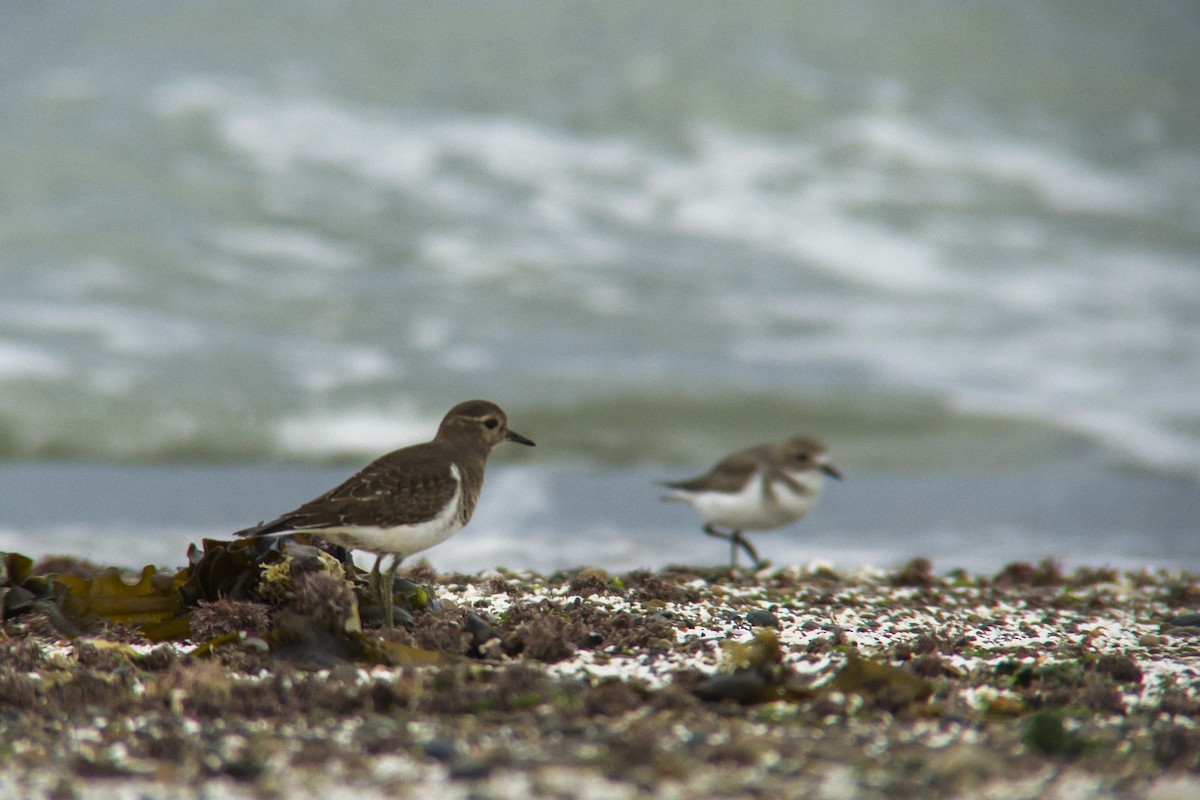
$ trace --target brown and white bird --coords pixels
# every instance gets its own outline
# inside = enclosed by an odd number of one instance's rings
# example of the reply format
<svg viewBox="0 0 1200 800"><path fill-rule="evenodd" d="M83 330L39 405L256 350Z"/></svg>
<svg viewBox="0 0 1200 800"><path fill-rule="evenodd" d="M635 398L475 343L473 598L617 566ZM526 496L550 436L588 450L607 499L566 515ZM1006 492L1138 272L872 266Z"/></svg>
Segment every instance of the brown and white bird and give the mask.
<svg viewBox="0 0 1200 800"><path fill-rule="evenodd" d="M727 456L703 475L689 480L663 483L672 490L662 498L690 503L704 520L704 533L729 541L731 545L731 564L736 567L739 548L744 549L759 569L766 565L743 534L747 530L769 530L786 525L802 517L813 507L820 495L826 474L841 480L842 473L829 462L825 445L818 439L807 436L797 436L785 441L762 444Z"/></svg>
<svg viewBox="0 0 1200 800"><path fill-rule="evenodd" d="M377 556L371 572L371 587L378 593L387 626L393 627L392 593L395 575L402 559L441 543L462 529L471 517L482 489L486 459L496 445L508 441L534 447L534 442L509 429L505 411L487 400L472 400L457 404L445 415L433 440L396 450L373 461L338 486L278 518L235 533L239 536L277 536L298 533L311 534L346 548L367 550ZM389 570L381 581L380 566L385 555L393 556Z"/></svg>

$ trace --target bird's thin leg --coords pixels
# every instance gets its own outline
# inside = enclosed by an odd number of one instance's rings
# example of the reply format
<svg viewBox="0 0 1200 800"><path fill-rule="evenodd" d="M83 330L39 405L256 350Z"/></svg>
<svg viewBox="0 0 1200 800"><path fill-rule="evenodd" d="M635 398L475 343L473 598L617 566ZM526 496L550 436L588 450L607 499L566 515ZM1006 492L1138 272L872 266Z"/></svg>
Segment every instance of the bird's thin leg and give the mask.
<svg viewBox="0 0 1200 800"><path fill-rule="evenodd" d="M722 539L730 542L731 548L731 567L736 568L737 564L738 542L741 534L737 532L727 533L718 530L709 525L705 525L703 529L707 535Z"/></svg>
<svg viewBox="0 0 1200 800"><path fill-rule="evenodd" d="M394 628L393 598L395 577L403 557L396 554L393 559L386 576L385 587L381 595L381 600L383 607L385 623L388 628Z"/></svg>
<svg viewBox="0 0 1200 800"><path fill-rule="evenodd" d="M733 542L735 547L739 546L746 551L753 560L755 569L760 569L769 565L769 562L763 561L758 555L755 549L748 540L743 537L741 531L734 532Z"/></svg>
<svg viewBox="0 0 1200 800"><path fill-rule="evenodd" d="M383 556L379 554L375 561L369 576L368 584L369 592L377 598L381 598L381 590L380 567Z"/></svg>

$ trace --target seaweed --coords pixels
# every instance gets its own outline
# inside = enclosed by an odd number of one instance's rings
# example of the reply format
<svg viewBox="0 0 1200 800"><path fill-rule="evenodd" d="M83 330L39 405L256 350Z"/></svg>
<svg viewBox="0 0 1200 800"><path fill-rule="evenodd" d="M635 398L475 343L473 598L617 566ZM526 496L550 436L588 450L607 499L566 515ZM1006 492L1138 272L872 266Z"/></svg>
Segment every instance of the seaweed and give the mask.
<svg viewBox="0 0 1200 800"><path fill-rule="evenodd" d="M148 565L135 577L111 567L83 575L65 571L34 574L32 559L17 553L0 554L0 602L5 620L40 611L60 634L71 640L89 633L129 629L148 641L199 641L195 656L206 657L235 650L250 653L267 651L277 660L288 661L303 669L318 669L342 663L406 665L440 663L440 653L363 634L359 612L360 602L377 609L359 570L320 547L293 541L265 538L228 541L206 539L188 549L188 566L172 573ZM424 588L398 578L399 599L410 622L410 609L433 609L438 604Z"/></svg>
<svg viewBox="0 0 1200 800"><path fill-rule="evenodd" d="M187 579L186 571L180 571L173 574L161 573L153 566L145 566L136 581L130 582L117 568L108 568L88 579L60 573L47 576L52 582L60 610L81 627L89 630L97 628L97 619L116 624L137 627L151 626L176 618L183 612L184 604L179 588Z"/></svg>
<svg viewBox="0 0 1200 800"><path fill-rule="evenodd" d="M702 700L713 701L730 700L745 706L782 700L796 702L814 697L807 684L784 662L782 649L775 629L770 627L756 628L754 637L747 642L723 641L721 672L704 680L692 687L692 692Z"/></svg>
<svg viewBox="0 0 1200 800"><path fill-rule="evenodd" d="M39 603L52 597L53 591L47 582L33 575L33 560L21 554L15 553L0 553L0 621L5 621L33 611Z"/></svg>
<svg viewBox="0 0 1200 800"><path fill-rule="evenodd" d="M829 688L847 694L859 695L867 706L895 713L913 704L928 700L934 688L928 681L904 669L861 656L855 651L849 651L845 664L832 680Z"/></svg>

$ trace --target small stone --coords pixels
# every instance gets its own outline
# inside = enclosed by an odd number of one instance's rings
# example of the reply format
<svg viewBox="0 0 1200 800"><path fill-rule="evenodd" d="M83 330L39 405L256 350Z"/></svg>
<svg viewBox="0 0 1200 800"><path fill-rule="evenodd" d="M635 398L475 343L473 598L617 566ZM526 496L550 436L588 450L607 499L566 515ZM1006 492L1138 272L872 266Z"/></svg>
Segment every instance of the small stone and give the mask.
<svg viewBox="0 0 1200 800"><path fill-rule="evenodd" d="M467 654L472 657L483 657L484 647L489 641L501 639L503 635L494 628L488 620L475 613L468 613L464 622L464 627L469 637L467 649Z"/></svg>
<svg viewBox="0 0 1200 800"><path fill-rule="evenodd" d="M763 609L757 609L746 614L745 619L748 624L755 627L772 627L776 629L782 630L782 626L778 618L773 612Z"/></svg>
<svg viewBox="0 0 1200 800"><path fill-rule="evenodd" d="M751 669L742 669L732 674L715 675L697 684L691 691L702 700L715 701L730 700L746 705L772 701L780 697L779 688L773 685L762 672Z"/></svg>
<svg viewBox="0 0 1200 800"><path fill-rule="evenodd" d="M449 774L452 779L465 780L476 780L487 777L494 770L494 764L486 760L476 759L457 761L453 762L450 767Z"/></svg>
<svg viewBox="0 0 1200 800"><path fill-rule="evenodd" d="M424 744L423 749L425 755L438 761L445 762L449 762L455 758L457 754L457 750L454 743L439 739L432 739Z"/></svg>

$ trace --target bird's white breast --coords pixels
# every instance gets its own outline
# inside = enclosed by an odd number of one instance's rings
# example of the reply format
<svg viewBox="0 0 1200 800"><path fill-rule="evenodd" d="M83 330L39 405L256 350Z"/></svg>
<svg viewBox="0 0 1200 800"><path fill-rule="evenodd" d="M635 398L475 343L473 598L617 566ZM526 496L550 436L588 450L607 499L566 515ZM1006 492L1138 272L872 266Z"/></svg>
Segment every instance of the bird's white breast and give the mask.
<svg viewBox="0 0 1200 800"><path fill-rule="evenodd" d="M822 472L815 470L808 470L787 473L790 479L802 487L799 492L788 481L778 480L771 485L771 491L782 513L789 515L786 521L790 522L809 512L815 504L820 494L824 482Z"/></svg>
<svg viewBox="0 0 1200 800"><path fill-rule="evenodd" d="M814 470L788 473L804 489L799 492L784 480L776 480L767 486L762 472L756 473L739 492L693 491L678 490L667 494L668 498L690 502L707 524L735 530L767 530L787 524L806 514L815 503L822 486L822 475Z"/></svg>
<svg viewBox="0 0 1200 800"><path fill-rule="evenodd" d="M330 528L312 532L346 547L365 550L378 554L393 554L403 558L430 548L446 540L462 529L464 521L460 512L463 500L462 479L458 466L451 463L450 470L456 484L456 489L449 501L436 516L423 522L385 527L375 526Z"/></svg>

